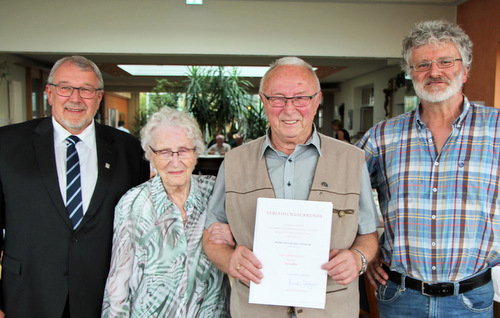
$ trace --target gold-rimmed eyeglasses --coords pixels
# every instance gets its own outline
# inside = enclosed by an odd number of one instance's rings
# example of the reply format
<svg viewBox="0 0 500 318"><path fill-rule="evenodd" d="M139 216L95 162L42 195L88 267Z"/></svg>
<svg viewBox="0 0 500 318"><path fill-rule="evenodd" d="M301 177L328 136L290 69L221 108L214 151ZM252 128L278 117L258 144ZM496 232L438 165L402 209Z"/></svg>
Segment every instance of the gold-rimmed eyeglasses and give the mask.
<svg viewBox="0 0 500 318"><path fill-rule="evenodd" d="M301 107L308 106L313 98L318 94L319 94L319 90L318 92L312 95L308 96L295 96L291 97L279 96L268 96L263 93L261 93L269 102L271 106L276 107L284 107L289 99L290 100L291 100L293 105L296 107Z"/></svg>
<svg viewBox="0 0 500 318"><path fill-rule="evenodd" d="M82 87L75 87L67 85L62 84L58 84L48 83L48 85L53 86L54 86L56 91L57 95L64 97L70 97L73 93L74 90L77 89L79 93L79 96L84 99L90 99L95 97L96 96L96 92L102 90L101 88L97 88L97 89L90 86Z"/></svg>
<svg viewBox="0 0 500 318"><path fill-rule="evenodd" d="M447 56L446 58L442 58L437 60L428 61L428 60L421 61L411 66L410 67L414 69L417 72L422 72L430 70L433 63L436 63L437 67L440 69L450 68L454 66L456 61L462 61L462 59L448 58Z"/></svg>
<svg viewBox="0 0 500 318"><path fill-rule="evenodd" d="M149 146L149 147L154 154L160 158L166 160L170 160L172 159L174 154L177 154L180 159L187 159L191 158L196 151L196 148L179 148L178 151L173 151L170 149L165 149L157 150Z"/></svg>

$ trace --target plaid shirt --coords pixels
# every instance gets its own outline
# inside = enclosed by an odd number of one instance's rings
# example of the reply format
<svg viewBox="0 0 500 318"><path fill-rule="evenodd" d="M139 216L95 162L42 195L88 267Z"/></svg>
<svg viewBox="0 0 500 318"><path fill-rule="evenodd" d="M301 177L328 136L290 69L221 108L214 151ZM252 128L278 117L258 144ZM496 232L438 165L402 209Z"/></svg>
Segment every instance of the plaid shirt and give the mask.
<svg viewBox="0 0 500 318"><path fill-rule="evenodd" d="M358 143L358 147L364 149L373 188L377 189L385 226L384 235L381 239L381 248L386 261L390 262L392 269L421 280L447 282L460 280L500 262L500 168L500 110L473 104L464 96L463 113L452 123L452 131L439 154L436 149L431 132L421 120L417 109L380 123L370 129Z"/></svg>

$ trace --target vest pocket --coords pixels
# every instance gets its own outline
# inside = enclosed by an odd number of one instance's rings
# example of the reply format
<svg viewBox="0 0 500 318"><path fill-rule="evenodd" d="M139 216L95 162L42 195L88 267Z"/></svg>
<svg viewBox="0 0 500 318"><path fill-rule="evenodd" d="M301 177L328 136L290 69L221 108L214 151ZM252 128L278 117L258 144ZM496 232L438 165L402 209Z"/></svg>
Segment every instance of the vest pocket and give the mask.
<svg viewBox="0 0 500 318"><path fill-rule="evenodd" d="M339 292L342 291L347 290L347 288L346 286L334 285L327 285L327 289L326 293L328 294L329 293Z"/></svg>
<svg viewBox="0 0 500 318"><path fill-rule="evenodd" d="M337 214L339 218L342 218L347 215L353 215L354 213L354 209L336 209L334 208L332 212L333 214Z"/></svg>

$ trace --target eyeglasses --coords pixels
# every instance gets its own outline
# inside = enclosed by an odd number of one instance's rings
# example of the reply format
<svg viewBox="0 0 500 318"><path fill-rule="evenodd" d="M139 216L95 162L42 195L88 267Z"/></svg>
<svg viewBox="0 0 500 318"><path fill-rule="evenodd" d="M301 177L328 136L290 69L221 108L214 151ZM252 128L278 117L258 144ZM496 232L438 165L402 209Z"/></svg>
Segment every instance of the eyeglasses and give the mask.
<svg viewBox="0 0 500 318"><path fill-rule="evenodd" d="M196 148L181 148L177 151L173 151L169 149L156 150L150 146L149 147L152 152L156 155L161 159L166 160L170 160L172 159L174 154L176 153L180 159L187 159L191 158L196 151Z"/></svg>
<svg viewBox="0 0 500 318"><path fill-rule="evenodd" d="M268 96L262 93L261 93L269 102L273 107L283 107L287 104L287 100L292 100L292 104L296 107L301 107L308 106L313 98L319 93L319 91L313 95L309 96L296 96L292 97L276 96Z"/></svg>
<svg viewBox="0 0 500 318"><path fill-rule="evenodd" d="M48 84L48 85L54 86L58 95L64 97L70 97L73 93L74 89L77 89L79 92L79 96L84 99L90 99L95 97L97 91L101 90L103 89L99 88L96 89L92 87L75 87L67 85L60 85L49 83Z"/></svg>
<svg viewBox="0 0 500 318"><path fill-rule="evenodd" d="M417 72L422 72L430 70L432 63L436 63L437 67L440 69L450 68L454 66L455 65L455 61L462 61L462 59L446 58L441 58L441 59L430 61L425 60L417 63L411 66L410 67L414 69Z"/></svg>

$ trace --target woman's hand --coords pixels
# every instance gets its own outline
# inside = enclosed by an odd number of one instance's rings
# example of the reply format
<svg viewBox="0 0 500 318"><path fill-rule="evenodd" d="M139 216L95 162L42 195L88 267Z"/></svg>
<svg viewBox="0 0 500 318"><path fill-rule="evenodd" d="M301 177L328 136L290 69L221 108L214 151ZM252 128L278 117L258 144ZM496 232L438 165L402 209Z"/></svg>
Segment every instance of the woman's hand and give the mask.
<svg viewBox="0 0 500 318"><path fill-rule="evenodd" d="M218 223L213 223L207 230L210 235L210 241L215 244L224 244L233 247L236 245L232 233L228 224L222 223L220 223L216 222Z"/></svg>

